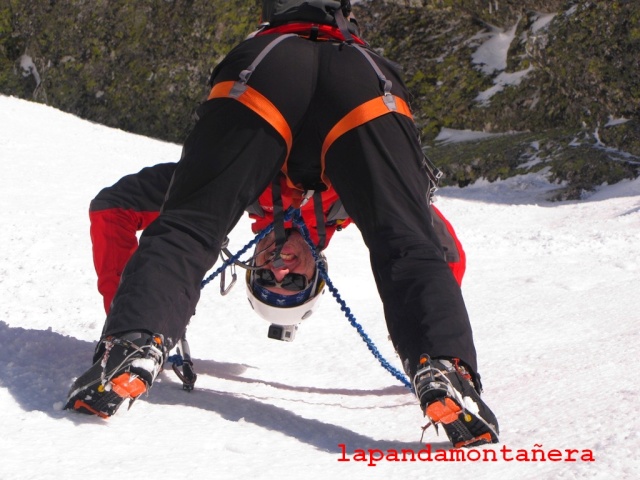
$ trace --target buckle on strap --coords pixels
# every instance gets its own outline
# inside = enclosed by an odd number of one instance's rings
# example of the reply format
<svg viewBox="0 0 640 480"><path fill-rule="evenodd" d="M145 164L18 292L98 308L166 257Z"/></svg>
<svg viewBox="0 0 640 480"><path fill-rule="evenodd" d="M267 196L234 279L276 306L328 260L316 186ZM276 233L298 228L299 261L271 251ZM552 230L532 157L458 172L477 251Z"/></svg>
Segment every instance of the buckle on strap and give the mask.
<svg viewBox="0 0 640 480"><path fill-rule="evenodd" d="M395 98L395 96L390 94L385 94L382 98L384 103L390 111L397 111L397 104Z"/></svg>
<svg viewBox="0 0 640 480"><path fill-rule="evenodd" d="M246 83L240 82L235 82L230 90L228 94L228 96L232 98L237 99L244 93L245 93L248 87Z"/></svg>

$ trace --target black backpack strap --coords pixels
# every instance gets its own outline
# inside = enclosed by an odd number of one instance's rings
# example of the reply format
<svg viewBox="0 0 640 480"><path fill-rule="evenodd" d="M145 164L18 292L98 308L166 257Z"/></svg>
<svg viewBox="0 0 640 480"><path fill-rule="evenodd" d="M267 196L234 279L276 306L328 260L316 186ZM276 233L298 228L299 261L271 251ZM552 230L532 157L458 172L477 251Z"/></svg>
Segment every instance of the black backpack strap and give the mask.
<svg viewBox="0 0 640 480"><path fill-rule="evenodd" d="M326 244L326 228L321 193L322 191L316 190L313 195L314 207L314 211L316 218L316 228L319 240L316 249L319 252L325 248Z"/></svg>
<svg viewBox="0 0 640 480"><path fill-rule="evenodd" d="M336 21L337 25L347 44L354 44L355 40L349 29L349 24L345 17L341 7L334 12L334 17Z"/></svg>

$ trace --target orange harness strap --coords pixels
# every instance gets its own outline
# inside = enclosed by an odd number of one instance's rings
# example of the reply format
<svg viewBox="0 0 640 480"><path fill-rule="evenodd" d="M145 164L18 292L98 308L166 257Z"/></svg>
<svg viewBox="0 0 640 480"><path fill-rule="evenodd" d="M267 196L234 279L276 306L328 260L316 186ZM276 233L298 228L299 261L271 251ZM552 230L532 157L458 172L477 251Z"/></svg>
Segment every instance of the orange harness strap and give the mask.
<svg viewBox="0 0 640 480"><path fill-rule="evenodd" d="M262 60L276 45L290 36L295 37L295 33L279 36L267 46L247 69L240 73L240 81L224 81L213 86L208 99L221 98L233 98L241 103L258 115L276 130L286 143L287 150L285 159L281 170L284 174L288 185L295 191L299 190L294 203L298 203L302 198L303 189L293 184L288 176L287 165L293 142L293 136L290 126L278 108L266 97L246 83L254 70ZM357 106L334 125L327 135L323 143L321 153L321 180L330 188L330 181L325 174L325 161L327 152L337 139L349 131L388 113L398 113L413 119L410 109L406 102L401 98L391 94L391 82L387 80L367 51L356 45L357 50L362 53L375 71L383 87L384 94Z"/></svg>
<svg viewBox="0 0 640 480"><path fill-rule="evenodd" d="M279 110L274 106L272 102L256 90L249 86L241 82L231 81L225 81L214 85L208 98L210 100L216 98L232 98L240 102L258 115L269 124L278 132L285 142L287 147L287 153L286 158L288 158L292 147L293 137L291 130L286 120Z"/></svg>
<svg viewBox="0 0 640 480"><path fill-rule="evenodd" d="M331 185L329 180L325 174L325 161L326 155L329 149L337 139L349 131L358 127L374 119L389 113L398 113L413 119L412 114L408 105L404 100L399 97L389 94L379 97L377 97L362 104L352 110L334 125L327 135L323 143L321 153L321 179L329 188Z"/></svg>
<svg viewBox="0 0 640 480"><path fill-rule="evenodd" d="M242 82L232 81L225 81L214 85L207 100L218 98L232 98L237 100L258 115L275 129L285 141L287 149L285 160L281 169L285 176L288 185L293 189L292 196L292 200L294 208L299 208L302 200L303 190L293 184L287 174L287 163L292 147L293 139L293 135L287 121L278 109L274 106L272 102L256 90Z"/></svg>

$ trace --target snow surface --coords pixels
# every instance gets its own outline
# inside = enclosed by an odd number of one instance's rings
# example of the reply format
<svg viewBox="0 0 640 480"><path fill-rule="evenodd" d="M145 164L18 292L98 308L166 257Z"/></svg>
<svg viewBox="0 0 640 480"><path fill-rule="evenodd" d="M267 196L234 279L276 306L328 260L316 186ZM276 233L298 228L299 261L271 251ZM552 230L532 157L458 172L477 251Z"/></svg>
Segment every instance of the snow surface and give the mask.
<svg viewBox="0 0 640 480"><path fill-rule="evenodd" d="M485 37L489 37L476 50L472 56L472 63L480 65L480 70L487 75L491 75L496 71L503 71L507 68L508 48L516 36L517 24L505 31L496 27L491 33L484 33L478 36L478 38Z"/></svg>
<svg viewBox="0 0 640 480"><path fill-rule="evenodd" d="M460 130L443 127L434 141L440 145L485 139L493 137L505 135L504 133L497 133L481 132L469 130Z"/></svg>
<svg viewBox="0 0 640 480"><path fill-rule="evenodd" d="M536 19L531 26L531 32L535 34L539 31L545 29L551 22L557 14L555 13L551 13L549 14L539 14Z"/></svg>
<svg viewBox="0 0 640 480"><path fill-rule="evenodd" d="M502 444L470 450L472 457L497 452L497 461L379 461L375 467L355 459L360 449L370 458L380 452L449 448L448 442L430 427L420 441L423 418L410 392L378 365L331 297L327 295L317 316L304 322L292 344L267 339L267 323L253 315L240 287L221 298L217 284L206 287L188 334L199 377L195 391L187 394L169 368L162 373L149 395L107 421L61 410L71 381L88 367L104 318L91 259L87 206L99 189L142 167L179 158L179 146L99 126L45 106L0 95L0 242L0 453L0 479L58 479L150 477L156 479L333 479L468 479L526 479L639 478L640 418L638 411L640 316L638 233L640 229L640 179L603 188L582 202L548 203L544 194L558 187L533 174L497 183L480 182L466 189L444 188L438 192L438 204L455 226L468 254L468 271L462 286L473 323L486 401L499 416ZM400 367L387 337L381 305L368 266L367 253L357 229L353 225L335 236L328 251L331 278L363 327L389 361ZM247 219L243 219L231 236L232 251L250 241ZM546 451L547 461L507 461L535 449ZM566 457L566 449L578 450L575 463L550 459ZM596 460L582 462L585 452Z"/></svg>
<svg viewBox="0 0 640 480"><path fill-rule="evenodd" d="M498 93L504 90L505 87L510 86L518 86L522 81L535 67L530 66L526 69L511 73L502 72L493 79L494 86L486 90L479 93L474 100L487 107L491 98Z"/></svg>

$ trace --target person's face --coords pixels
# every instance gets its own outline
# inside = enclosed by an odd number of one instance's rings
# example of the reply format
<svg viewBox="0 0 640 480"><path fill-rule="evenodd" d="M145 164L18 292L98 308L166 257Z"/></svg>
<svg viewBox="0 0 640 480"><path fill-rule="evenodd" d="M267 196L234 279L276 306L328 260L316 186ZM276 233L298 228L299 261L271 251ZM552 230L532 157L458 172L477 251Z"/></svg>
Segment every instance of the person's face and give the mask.
<svg viewBox="0 0 640 480"><path fill-rule="evenodd" d="M276 281L281 282L287 274L292 273L305 275L308 280L312 281L315 271L315 263L313 255L309 247L303 238L298 232L294 230L290 234L284 244L280 255L284 263L284 267L279 269L274 267L272 262L276 247L275 242L275 234L272 232L260 241L257 246L257 251L260 252L255 259L255 265L272 271L275 277ZM296 294L299 292L293 292L277 286L264 287L274 293L286 295Z"/></svg>

